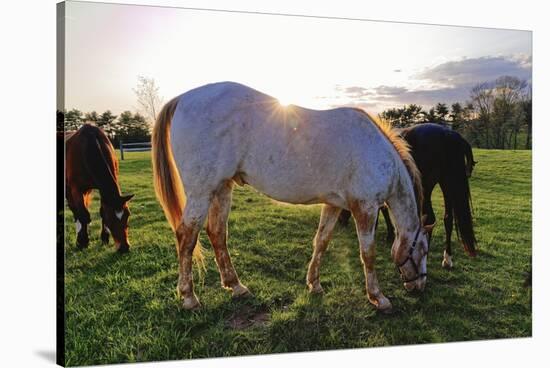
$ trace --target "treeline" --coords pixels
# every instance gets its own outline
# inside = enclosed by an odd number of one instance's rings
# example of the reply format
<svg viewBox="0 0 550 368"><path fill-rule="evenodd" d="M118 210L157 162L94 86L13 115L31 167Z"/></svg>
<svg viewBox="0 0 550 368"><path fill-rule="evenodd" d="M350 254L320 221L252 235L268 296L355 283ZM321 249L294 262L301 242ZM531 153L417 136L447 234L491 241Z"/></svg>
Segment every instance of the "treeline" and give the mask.
<svg viewBox="0 0 550 368"><path fill-rule="evenodd" d="M439 103L427 111L420 105L412 104L399 108L394 108L383 111L379 116L388 121L395 127L402 128L423 123L433 123L445 125L460 133L474 146L482 148L510 149L531 148L532 126L532 106L531 87L527 82L514 77L504 76L492 82L479 83L471 89L469 100L463 103L457 102L450 105Z"/></svg>
<svg viewBox="0 0 550 368"><path fill-rule="evenodd" d="M115 115L109 110L99 114L95 111L84 113L77 109L73 109L66 111L57 111L57 131L71 131L78 130L84 123L90 123L103 129L115 145L118 145L121 138L124 142L144 142L150 140L151 133L150 131L151 127L148 121L143 115L129 111L124 111L119 116Z"/></svg>

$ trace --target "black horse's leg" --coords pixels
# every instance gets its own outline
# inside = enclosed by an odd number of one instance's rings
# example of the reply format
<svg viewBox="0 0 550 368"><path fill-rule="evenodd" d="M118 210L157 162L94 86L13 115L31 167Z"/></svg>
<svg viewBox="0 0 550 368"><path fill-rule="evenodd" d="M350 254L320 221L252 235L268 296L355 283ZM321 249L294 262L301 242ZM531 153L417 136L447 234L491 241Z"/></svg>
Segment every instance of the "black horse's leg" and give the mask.
<svg viewBox="0 0 550 368"><path fill-rule="evenodd" d="M435 184L429 183L424 189L423 211L426 216L425 223L422 225L433 225L436 221L435 214L433 209L431 197ZM431 243L432 233L433 229L429 232L428 237L429 243Z"/></svg>
<svg viewBox="0 0 550 368"><path fill-rule="evenodd" d="M349 220L351 216L351 212L347 210L342 210L338 218L338 222L343 226L347 226L349 222Z"/></svg>
<svg viewBox="0 0 550 368"><path fill-rule="evenodd" d="M387 206L383 206L379 209L382 213L385 220L387 231L387 233L386 238L387 242L393 242L395 238L395 232L394 227L391 221L391 219Z"/></svg>
<svg viewBox="0 0 550 368"><path fill-rule="evenodd" d="M440 183L443 194L445 206L445 210L444 221L446 234L445 245L445 249L443 257L442 266L443 268L450 269L453 267L452 257L451 242L451 238L453 227L453 220L454 222L452 200L451 196L449 192L449 187L444 183Z"/></svg>

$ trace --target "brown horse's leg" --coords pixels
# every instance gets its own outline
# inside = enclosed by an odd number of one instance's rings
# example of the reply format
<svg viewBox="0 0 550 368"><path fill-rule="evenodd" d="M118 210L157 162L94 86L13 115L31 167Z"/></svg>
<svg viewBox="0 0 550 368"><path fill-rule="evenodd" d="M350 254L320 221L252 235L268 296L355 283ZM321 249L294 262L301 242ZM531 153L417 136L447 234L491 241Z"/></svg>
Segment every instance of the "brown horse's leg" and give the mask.
<svg viewBox="0 0 550 368"><path fill-rule="evenodd" d="M314 239L314 251L308 268L307 279L307 284L311 293L322 293L323 290L320 284L320 271L319 271L322 255L326 250L339 214L342 209L328 205L324 205L322 208L318 229Z"/></svg>
<svg viewBox="0 0 550 368"><path fill-rule="evenodd" d="M109 240L109 231L105 223L102 207L100 207L100 216L102 220L101 227L101 232L100 236L101 240L104 245L108 244Z"/></svg>
<svg viewBox="0 0 550 368"><path fill-rule="evenodd" d="M368 300L379 310L383 312L387 312L391 311L392 306L389 300L383 294L379 288L377 277L374 269L376 252L375 251L375 225L378 208L370 208L364 205L359 202L355 202L351 207L352 213L355 219L356 226L360 247L360 254L364 269Z"/></svg>
<svg viewBox="0 0 550 368"><path fill-rule="evenodd" d="M67 198L69 207L73 213L75 220L76 234L77 238L76 245L80 249L87 247L89 244L89 239L87 229L88 224L92 221L87 207L89 204L91 196L91 192L80 193L77 189L71 189Z"/></svg>
<svg viewBox="0 0 550 368"><path fill-rule="evenodd" d="M440 183L443 194L445 206L445 210L444 221L446 234L445 245L445 249L443 257L442 266L443 268L450 269L453 267L452 256L451 243L451 239L453 227L453 220L454 222L453 214L452 199L448 193L449 188L446 184Z"/></svg>
<svg viewBox="0 0 550 368"><path fill-rule="evenodd" d="M193 290L192 263L192 259L193 251L196 245L199 233L207 214L208 208L208 198L201 200L189 200L185 207L183 216L180 224L176 231L176 235L178 243L179 273L178 284L178 291L183 300L183 309L195 309L201 306Z"/></svg>
<svg viewBox="0 0 550 368"><path fill-rule="evenodd" d="M216 261L220 273L221 283L223 287L231 289L234 297L250 294L249 290L245 286L241 284L232 263L227 247L227 221L230 211L232 192L232 182L225 182L216 194L213 199L208 212L207 233L214 249Z"/></svg>

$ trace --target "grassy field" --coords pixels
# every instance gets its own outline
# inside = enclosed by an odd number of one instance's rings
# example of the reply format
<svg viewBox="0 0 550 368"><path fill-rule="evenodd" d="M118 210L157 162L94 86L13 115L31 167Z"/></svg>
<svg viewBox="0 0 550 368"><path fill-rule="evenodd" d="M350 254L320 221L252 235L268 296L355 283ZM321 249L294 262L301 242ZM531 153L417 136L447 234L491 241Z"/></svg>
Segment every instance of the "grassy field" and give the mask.
<svg viewBox="0 0 550 368"><path fill-rule="evenodd" d="M128 153L126 160L121 162L121 184L124 192L133 192L137 196L131 201L130 236L132 246L130 254L118 255L112 243L103 247L99 238L98 200L94 200L89 248L83 251L76 250L72 214L66 209L65 279L66 287L66 364L74 365L228 356L269 353L519 337L531 336L531 289L523 286L525 273L530 267L531 247L531 151L475 150L476 167L471 183L479 256L474 259L468 258L454 236L454 269L450 272L440 267L443 250L442 199L438 189L434 195L434 206L438 220L429 257L427 287L423 294L409 294L404 290L390 256L390 245L384 242L385 227L382 221L377 233L378 247L377 269L381 288L393 303L395 312L390 315L381 315L367 302L357 240L353 226L337 227L321 269L321 281L325 291L324 296L310 296L305 285L306 272L320 211L320 206L294 206L277 203L247 187L236 187L229 223L229 247L235 267L242 281L255 294L252 299L232 300L229 292L221 288L212 250L205 233L201 232L201 240L207 251L207 271L202 281L196 281L196 292L204 307L196 313L181 309L176 294L177 266L174 236L154 195L149 153Z"/></svg>

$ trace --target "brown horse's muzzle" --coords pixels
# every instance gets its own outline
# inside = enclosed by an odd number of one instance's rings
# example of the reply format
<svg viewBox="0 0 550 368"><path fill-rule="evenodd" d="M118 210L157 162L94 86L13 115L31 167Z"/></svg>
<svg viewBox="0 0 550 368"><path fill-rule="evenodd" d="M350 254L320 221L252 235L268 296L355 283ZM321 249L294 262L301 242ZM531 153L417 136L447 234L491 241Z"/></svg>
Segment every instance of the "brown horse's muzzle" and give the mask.
<svg viewBox="0 0 550 368"><path fill-rule="evenodd" d="M129 252L130 248L130 246L129 242L122 242L124 243L115 242L115 246L117 250L117 252L121 253L125 253Z"/></svg>

